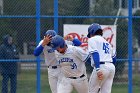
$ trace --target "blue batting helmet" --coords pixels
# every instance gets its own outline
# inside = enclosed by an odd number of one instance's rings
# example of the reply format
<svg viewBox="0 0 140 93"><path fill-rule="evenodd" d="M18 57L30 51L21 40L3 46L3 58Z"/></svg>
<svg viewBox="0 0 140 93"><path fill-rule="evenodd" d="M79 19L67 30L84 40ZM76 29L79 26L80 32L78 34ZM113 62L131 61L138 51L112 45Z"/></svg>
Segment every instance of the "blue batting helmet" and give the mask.
<svg viewBox="0 0 140 93"><path fill-rule="evenodd" d="M97 30L102 29L100 25L96 23L91 24L88 28L88 33L87 37L90 38L90 35L94 35Z"/></svg>
<svg viewBox="0 0 140 93"><path fill-rule="evenodd" d="M45 37L47 35L51 35L53 37L58 34L53 30L47 30L45 34Z"/></svg>
<svg viewBox="0 0 140 93"><path fill-rule="evenodd" d="M52 48L56 49L59 48L65 48L63 47L67 44L65 44L65 40L63 39L64 38L58 35L57 35L53 37L51 41L51 44Z"/></svg>

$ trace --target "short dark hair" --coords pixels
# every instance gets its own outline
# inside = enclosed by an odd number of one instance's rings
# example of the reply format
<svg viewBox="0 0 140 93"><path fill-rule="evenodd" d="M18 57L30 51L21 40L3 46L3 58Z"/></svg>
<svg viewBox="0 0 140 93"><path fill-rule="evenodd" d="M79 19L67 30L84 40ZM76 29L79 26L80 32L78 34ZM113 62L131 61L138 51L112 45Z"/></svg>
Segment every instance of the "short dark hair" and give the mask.
<svg viewBox="0 0 140 93"><path fill-rule="evenodd" d="M103 31L104 30L100 29L98 30L93 34L96 35L101 35L102 36L103 35Z"/></svg>

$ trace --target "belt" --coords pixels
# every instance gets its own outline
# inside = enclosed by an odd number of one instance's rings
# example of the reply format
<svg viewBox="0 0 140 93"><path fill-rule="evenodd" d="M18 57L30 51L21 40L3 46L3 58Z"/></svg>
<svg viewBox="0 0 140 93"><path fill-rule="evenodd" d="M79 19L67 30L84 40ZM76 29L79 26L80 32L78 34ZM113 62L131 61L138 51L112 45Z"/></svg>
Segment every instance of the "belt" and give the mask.
<svg viewBox="0 0 140 93"><path fill-rule="evenodd" d="M59 67L55 66L48 66L48 68L57 69Z"/></svg>
<svg viewBox="0 0 140 93"><path fill-rule="evenodd" d="M112 62L100 62L100 64L110 63L114 63Z"/></svg>
<svg viewBox="0 0 140 93"><path fill-rule="evenodd" d="M68 78L75 79L76 79L84 77L85 75L84 74L79 77L70 77Z"/></svg>

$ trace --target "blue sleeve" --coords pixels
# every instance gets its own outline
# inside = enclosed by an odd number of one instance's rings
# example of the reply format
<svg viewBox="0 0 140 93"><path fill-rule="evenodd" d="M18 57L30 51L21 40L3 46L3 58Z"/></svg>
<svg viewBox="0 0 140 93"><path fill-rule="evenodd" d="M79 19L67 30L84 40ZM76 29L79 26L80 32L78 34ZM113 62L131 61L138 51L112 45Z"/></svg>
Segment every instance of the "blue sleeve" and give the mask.
<svg viewBox="0 0 140 93"><path fill-rule="evenodd" d="M99 59L100 61L99 54L98 52L94 52L93 54L92 52L92 55L94 62L96 68L100 68L100 63Z"/></svg>
<svg viewBox="0 0 140 93"><path fill-rule="evenodd" d="M39 56L42 52L44 48L41 44L40 46L36 47L34 51L34 55L37 56Z"/></svg>
<svg viewBox="0 0 140 93"><path fill-rule="evenodd" d="M114 66L116 63L116 56L112 58Z"/></svg>
<svg viewBox="0 0 140 93"><path fill-rule="evenodd" d="M73 39L73 41L72 41L75 47L76 46L80 46L82 44L80 40L78 39Z"/></svg>

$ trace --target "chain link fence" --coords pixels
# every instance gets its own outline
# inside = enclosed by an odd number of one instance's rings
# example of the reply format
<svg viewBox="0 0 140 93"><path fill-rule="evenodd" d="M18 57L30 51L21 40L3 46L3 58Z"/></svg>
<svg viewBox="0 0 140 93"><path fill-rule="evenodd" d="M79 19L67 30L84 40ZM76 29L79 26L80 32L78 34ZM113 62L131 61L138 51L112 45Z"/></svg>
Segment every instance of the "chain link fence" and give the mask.
<svg viewBox="0 0 140 93"><path fill-rule="evenodd" d="M116 48L117 52L117 56L116 73L113 84L112 93L131 93L131 87L133 92L134 93L139 93L140 89L140 83L139 85L140 79L140 21L140 0L133 0L132 5L132 10L133 8L132 15L134 16L129 16L129 9L128 5L130 5L127 0L81 0L35 0L0 0L0 43L3 44L3 37L7 34L11 34L13 38L14 43L19 51L19 59L0 59L0 64L7 62L6 63L8 64L13 62L17 64L17 87L14 87L18 93L51 93L48 82L47 72L47 68L44 62L43 54L41 54L39 63L33 53L35 48L38 43L38 40L42 39L45 32L49 29L55 29L59 35L63 36L63 30L64 32L63 24L90 24L94 22L103 25L116 25L117 27ZM2 82L4 76L0 75L0 93L2 93ZM87 65L87 72L91 73L92 69L90 65ZM131 78L131 74L132 76L132 85L129 85ZM130 20L132 20L132 25L129 25ZM36 25L38 21L40 21L39 25ZM132 34L131 29L127 29L132 26ZM11 68L11 64L7 68ZM10 82L9 82L7 86L10 86ZM38 7L38 2L41 4ZM37 30L38 27L41 30ZM132 67L130 64L132 61ZM132 68L132 73L130 72ZM131 36L132 42L130 39ZM128 51L131 50L133 51Z"/></svg>

